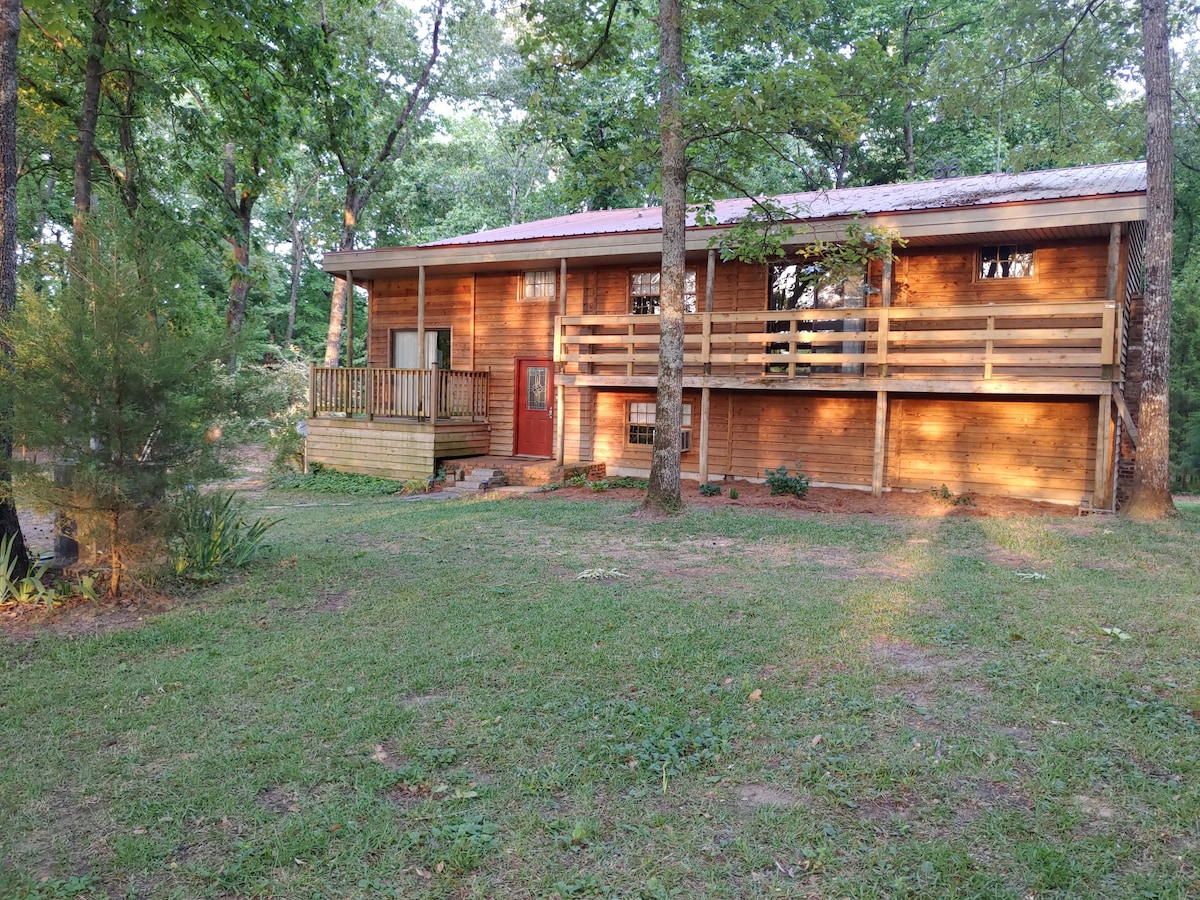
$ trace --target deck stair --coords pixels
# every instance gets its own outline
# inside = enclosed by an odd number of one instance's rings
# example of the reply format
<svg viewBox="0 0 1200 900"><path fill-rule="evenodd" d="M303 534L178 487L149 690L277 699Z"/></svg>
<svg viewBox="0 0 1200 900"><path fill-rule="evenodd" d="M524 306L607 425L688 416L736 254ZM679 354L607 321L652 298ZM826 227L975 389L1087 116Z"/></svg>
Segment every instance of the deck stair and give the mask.
<svg viewBox="0 0 1200 900"><path fill-rule="evenodd" d="M499 469L478 467L472 469L463 479L445 487L445 491L465 496L473 496L495 488L504 486L508 483L504 474Z"/></svg>

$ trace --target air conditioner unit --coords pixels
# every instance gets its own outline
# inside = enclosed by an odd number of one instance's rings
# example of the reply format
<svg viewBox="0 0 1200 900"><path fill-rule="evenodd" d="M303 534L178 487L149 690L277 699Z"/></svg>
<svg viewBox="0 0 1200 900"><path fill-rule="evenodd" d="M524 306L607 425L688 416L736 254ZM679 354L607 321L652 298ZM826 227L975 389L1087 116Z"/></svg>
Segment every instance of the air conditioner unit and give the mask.
<svg viewBox="0 0 1200 900"><path fill-rule="evenodd" d="M692 447L692 433L690 429L683 429L680 433L680 452L685 453L690 451Z"/></svg>

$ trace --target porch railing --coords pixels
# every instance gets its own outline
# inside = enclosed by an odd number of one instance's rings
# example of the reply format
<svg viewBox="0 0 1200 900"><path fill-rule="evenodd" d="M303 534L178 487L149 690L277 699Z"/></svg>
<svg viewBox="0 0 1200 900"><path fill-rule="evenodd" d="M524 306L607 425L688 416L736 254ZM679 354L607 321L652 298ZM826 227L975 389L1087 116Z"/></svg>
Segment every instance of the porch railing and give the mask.
<svg viewBox="0 0 1200 900"><path fill-rule="evenodd" d="M1049 379L1109 379L1120 352L1121 310L1105 301L1076 302L985 304L923 307L812 309L701 313L685 315L684 363L686 376L782 377L857 376ZM558 317L555 356L566 374L634 377L654 373L658 360L658 317L636 315L585 315Z"/></svg>
<svg viewBox="0 0 1200 900"><path fill-rule="evenodd" d="M361 367L314 367L310 367L310 392L309 413L311 417L326 415L397 418L464 420L479 422L487 421L489 375L485 372Z"/></svg>

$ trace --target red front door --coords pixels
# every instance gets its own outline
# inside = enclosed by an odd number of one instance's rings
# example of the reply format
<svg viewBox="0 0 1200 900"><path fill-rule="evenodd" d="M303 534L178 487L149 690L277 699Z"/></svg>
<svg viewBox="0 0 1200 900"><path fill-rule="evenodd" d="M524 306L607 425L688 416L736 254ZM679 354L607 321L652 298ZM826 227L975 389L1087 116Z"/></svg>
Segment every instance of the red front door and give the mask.
<svg viewBox="0 0 1200 900"><path fill-rule="evenodd" d="M553 454L553 361L549 359L518 359L516 365L516 434L514 440L514 455L549 457Z"/></svg>

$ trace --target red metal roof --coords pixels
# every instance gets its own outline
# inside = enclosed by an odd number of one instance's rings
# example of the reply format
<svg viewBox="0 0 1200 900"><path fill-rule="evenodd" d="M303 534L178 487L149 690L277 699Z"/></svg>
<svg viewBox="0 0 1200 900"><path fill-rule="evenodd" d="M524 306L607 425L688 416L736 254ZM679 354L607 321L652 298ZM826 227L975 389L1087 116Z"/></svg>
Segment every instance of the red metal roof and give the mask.
<svg viewBox="0 0 1200 900"><path fill-rule="evenodd" d="M944 209L1146 192L1146 167L1144 161L1008 174L996 174L779 195L774 201L795 213L794 221L934 209ZM485 244L568 237L661 231L661 207L582 212L440 240L422 245L428 247ZM731 225L741 219L753 204L747 199L715 201L716 225ZM689 227L694 226L694 218L689 215Z"/></svg>

